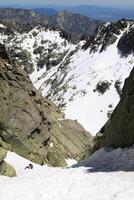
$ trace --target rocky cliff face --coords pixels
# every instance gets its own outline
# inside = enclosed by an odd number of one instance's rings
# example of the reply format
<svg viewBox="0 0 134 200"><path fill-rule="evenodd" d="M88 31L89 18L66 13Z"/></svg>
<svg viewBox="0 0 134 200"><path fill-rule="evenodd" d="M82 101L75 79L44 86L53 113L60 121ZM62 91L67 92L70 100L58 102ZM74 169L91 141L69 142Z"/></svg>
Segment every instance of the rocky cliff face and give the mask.
<svg viewBox="0 0 134 200"><path fill-rule="evenodd" d="M95 150L101 147L113 147L115 148L122 147L122 148L130 146L134 144L134 69L133 69L128 79L126 79L122 94L121 99L118 105L115 110L111 116L109 120L106 124L100 131L95 138Z"/></svg>
<svg viewBox="0 0 134 200"><path fill-rule="evenodd" d="M92 136L88 133L75 121L68 120L64 120L64 114L60 112L58 108L52 103L46 99L43 98L39 92L33 87L31 82L27 74L17 65L12 64L9 59L5 49L2 44L0 47L0 57L1 55L0 64L0 119L0 147L1 147L7 150L13 151L22 156L34 162L41 164L47 163L53 166L65 166L66 164L65 159L69 158L79 160L84 154L88 152L90 145L92 141Z"/></svg>

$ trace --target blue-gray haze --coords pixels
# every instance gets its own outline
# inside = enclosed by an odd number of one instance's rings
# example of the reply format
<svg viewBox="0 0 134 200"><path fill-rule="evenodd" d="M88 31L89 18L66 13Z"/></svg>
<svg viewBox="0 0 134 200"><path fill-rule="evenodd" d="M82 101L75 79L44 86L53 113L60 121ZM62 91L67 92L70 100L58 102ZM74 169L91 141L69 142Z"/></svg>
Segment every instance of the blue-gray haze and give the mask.
<svg viewBox="0 0 134 200"><path fill-rule="evenodd" d="M109 6L120 8L132 8L133 10L134 6L134 0L126 0L128 1L124 0L47 0L49 1L41 0L5 0L7 1L3 0L0 0L0 5L11 5L15 4L19 5L20 4L25 5L23 4L40 5L61 5L59 4L64 5L77 5L81 4L90 5Z"/></svg>

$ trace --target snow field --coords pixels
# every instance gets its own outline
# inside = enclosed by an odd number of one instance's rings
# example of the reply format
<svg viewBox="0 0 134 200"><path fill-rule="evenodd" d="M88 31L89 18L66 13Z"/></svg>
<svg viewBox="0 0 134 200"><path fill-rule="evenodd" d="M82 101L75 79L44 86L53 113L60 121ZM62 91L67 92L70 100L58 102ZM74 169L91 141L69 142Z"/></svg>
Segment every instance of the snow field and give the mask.
<svg viewBox="0 0 134 200"><path fill-rule="evenodd" d="M133 160L134 151L134 147L129 148L113 150L109 149L106 150L102 149L98 151L90 157L87 161L83 161L83 163L75 165L73 168L53 168L46 166L41 166L34 164L34 169L32 170L29 169L25 170L26 166L31 162L13 153L9 152L7 156L6 161L15 167L18 176L14 178L0 177L0 199L3 200L68 200L133 200L134 196L134 173L130 170L134 170L134 166L131 161ZM120 171L122 165L123 166L124 161L129 165L124 165L129 168L130 171ZM91 172L92 166L99 168L100 165L100 172ZM101 167L107 165L107 168L103 168L104 172L103 173ZM109 172L104 171L109 168ZM118 160L120 164L120 168L118 164ZM113 170L112 170L111 166L114 166ZM116 172L114 170L118 169Z"/></svg>

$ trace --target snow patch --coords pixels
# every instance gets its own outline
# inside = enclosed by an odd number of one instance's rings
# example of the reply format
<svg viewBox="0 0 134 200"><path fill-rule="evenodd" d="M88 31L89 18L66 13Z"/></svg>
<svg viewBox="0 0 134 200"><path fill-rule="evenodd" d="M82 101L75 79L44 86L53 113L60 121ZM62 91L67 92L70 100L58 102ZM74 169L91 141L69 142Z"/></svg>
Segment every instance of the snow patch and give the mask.
<svg viewBox="0 0 134 200"><path fill-rule="evenodd" d="M99 166L104 166L106 171L107 170L106 166L103 164L108 162L111 170L111 166L117 166L118 162L125 166L129 165L133 170L132 164L130 165L130 160L133 161L134 155L134 147L133 147L122 150L121 149L113 150L107 150L102 149L94 154L87 162L85 160L84 163L88 165L86 166L83 165L78 167L65 169L59 168L53 168L45 166L40 166L33 163L33 169L25 170L24 168L31 162L19 156L14 153L9 152L7 156L6 161L12 165L16 168L18 177L12 178L4 177L0 176L0 199L3 200L27 200L25 199L32 200L75 200L73 199L80 200L133 200L134 194L134 172L112 171L114 172L96 172L92 173L89 169L93 168L93 164Z"/></svg>
<svg viewBox="0 0 134 200"><path fill-rule="evenodd" d="M0 28L5 28L7 27L2 24L0 24Z"/></svg>
<svg viewBox="0 0 134 200"><path fill-rule="evenodd" d="M76 164L78 162L76 160L72 159L66 159L67 166L69 167Z"/></svg>

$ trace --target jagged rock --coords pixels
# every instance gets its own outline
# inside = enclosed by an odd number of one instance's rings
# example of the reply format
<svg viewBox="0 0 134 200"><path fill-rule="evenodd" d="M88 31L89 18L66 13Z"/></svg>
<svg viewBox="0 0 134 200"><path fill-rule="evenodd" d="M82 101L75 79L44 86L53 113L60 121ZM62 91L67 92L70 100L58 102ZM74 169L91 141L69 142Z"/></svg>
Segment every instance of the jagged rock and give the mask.
<svg viewBox="0 0 134 200"><path fill-rule="evenodd" d="M48 163L52 166L58 167L62 166L63 167L67 165L66 160L65 162L65 157L63 155L60 151L55 151L54 149L50 149L47 154L47 159Z"/></svg>
<svg viewBox="0 0 134 200"><path fill-rule="evenodd" d="M111 45L117 40L119 34L120 36L121 32L121 31L125 30L126 27L127 29L128 23L131 24L131 19L130 21L128 20L123 19L116 22L108 23L104 23L103 25L99 26L94 35L95 36L90 37L88 41L83 45L83 49L85 49L85 50L90 47L91 48L91 52L95 52L99 49L100 49L99 51L101 52L105 50L106 50L107 47ZM101 45L101 49L100 47Z"/></svg>
<svg viewBox="0 0 134 200"><path fill-rule="evenodd" d="M119 39L118 47L122 55L125 56L129 54L134 53L134 28L132 27L127 33L126 31L120 40Z"/></svg>
<svg viewBox="0 0 134 200"><path fill-rule="evenodd" d="M115 148L122 147L122 148L130 146L134 144L134 69L133 69L128 79L126 79L124 88L122 93L120 102L111 116L109 120L106 124L100 131L95 138L94 142L95 142L94 148L93 152L94 151L102 147L113 147Z"/></svg>
<svg viewBox="0 0 134 200"><path fill-rule="evenodd" d="M80 154L88 149L92 140L92 136L87 134L84 129L79 126L76 122L70 122L76 124L71 126L69 121L62 121L64 119L64 114L60 112L58 108L51 102L41 96L40 92L33 87L31 82L27 74L17 65L9 64L7 59L5 60L0 59L0 105L1 103L0 112L0 146L8 150L13 151L22 156L34 162L41 164L47 163L51 165L58 166L66 166L65 158L80 158ZM5 48L1 45L0 52L5 53ZM75 144L74 140L76 140L78 144L77 149ZM59 122L58 119L62 119ZM76 153L78 154L76 157Z"/></svg>

